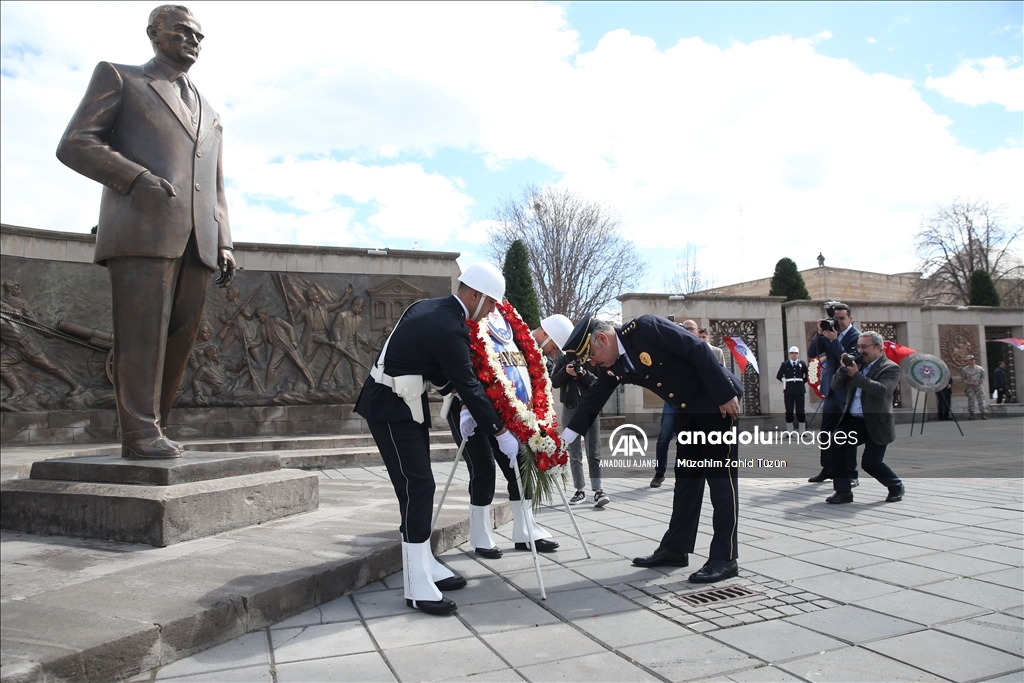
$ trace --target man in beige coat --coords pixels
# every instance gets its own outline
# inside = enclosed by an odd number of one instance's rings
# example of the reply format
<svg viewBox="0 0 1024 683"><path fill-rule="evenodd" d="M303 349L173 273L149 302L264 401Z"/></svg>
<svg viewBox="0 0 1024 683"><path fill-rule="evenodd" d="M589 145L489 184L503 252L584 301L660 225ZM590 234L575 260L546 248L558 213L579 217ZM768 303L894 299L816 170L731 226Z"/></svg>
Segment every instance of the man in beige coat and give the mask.
<svg viewBox="0 0 1024 683"><path fill-rule="evenodd" d="M94 261L109 268L113 296L114 380L124 457L165 458L181 456L181 446L165 437L164 428L200 322L211 272L220 268L222 286L233 278L234 266L221 163L222 129L219 117L186 76L200 53L201 27L186 7L163 5L152 11L146 31L156 56L141 67L102 62L95 68L90 84L57 149L57 157L70 168L103 184Z"/></svg>

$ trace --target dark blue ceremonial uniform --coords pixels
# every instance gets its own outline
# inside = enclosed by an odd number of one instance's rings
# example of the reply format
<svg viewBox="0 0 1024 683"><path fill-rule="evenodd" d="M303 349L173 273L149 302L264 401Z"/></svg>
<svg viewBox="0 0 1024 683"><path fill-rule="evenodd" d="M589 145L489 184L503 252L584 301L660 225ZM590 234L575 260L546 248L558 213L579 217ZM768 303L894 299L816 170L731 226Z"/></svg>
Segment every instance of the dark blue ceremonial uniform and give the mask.
<svg viewBox="0 0 1024 683"><path fill-rule="evenodd" d="M781 365L777 375L778 380L784 382L784 401L787 425L793 423L794 419L799 424L806 423L806 418L804 406L804 399L806 392L805 386L808 379L808 364L802 360L791 361L787 359Z"/></svg>
<svg viewBox="0 0 1024 683"><path fill-rule="evenodd" d="M582 399L575 415L566 428L582 435L620 383L635 384L649 389L675 408L674 432L726 433L736 424L730 417L722 417L719 406L743 395L739 379L719 364L708 344L667 319L651 315L642 315L615 331L626 353L607 372L598 371L599 381ZM708 559L729 561L737 559L738 495L737 486L738 470L727 461L737 459L737 445L681 444L677 444L673 509L670 522L659 548L677 553L694 552L705 481L708 485L714 510L713 521L714 534ZM718 461L722 466L685 467L687 461Z"/></svg>
<svg viewBox="0 0 1024 683"><path fill-rule="evenodd" d="M832 342L820 334L813 338L808 348L809 357L825 356L819 370L820 380L819 391L825 397L822 406L822 431L831 433L836 429L846 405L847 389L832 389L832 380L837 370L841 365L842 354L854 352L861 332L852 325L839 337ZM830 449L820 449L820 464L825 477L832 477L832 466L831 439L829 439ZM848 465L851 472L856 473L857 469L856 458Z"/></svg>
<svg viewBox="0 0 1024 683"><path fill-rule="evenodd" d="M421 375L445 394L455 389L477 422L477 433L492 435L502 430L504 426L478 380L471 366L469 334L464 306L455 296L420 301L412 305L397 325L388 341L383 370L389 376ZM366 379L354 411L364 417L387 468L400 504L403 542L422 543L430 538L434 487L434 480L429 461L429 434L430 422L426 393L421 398L425 418L422 424L414 421L409 405L390 388L376 382L371 376Z"/></svg>

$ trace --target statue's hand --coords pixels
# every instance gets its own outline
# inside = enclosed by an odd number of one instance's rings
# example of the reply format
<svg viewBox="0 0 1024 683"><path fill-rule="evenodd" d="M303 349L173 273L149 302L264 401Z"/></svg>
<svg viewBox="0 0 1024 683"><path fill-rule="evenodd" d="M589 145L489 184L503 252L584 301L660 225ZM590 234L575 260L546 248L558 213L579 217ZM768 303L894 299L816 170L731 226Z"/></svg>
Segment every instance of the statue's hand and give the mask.
<svg viewBox="0 0 1024 683"><path fill-rule="evenodd" d="M155 189L161 189L166 192L168 197L176 197L176 193L172 184L165 179L150 172L146 172L137 179L133 191L141 187Z"/></svg>
<svg viewBox="0 0 1024 683"><path fill-rule="evenodd" d="M219 264L220 274L216 282L222 289L231 284L235 276L236 265L232 250L224 248L219 250L218 266Z"/></svg>

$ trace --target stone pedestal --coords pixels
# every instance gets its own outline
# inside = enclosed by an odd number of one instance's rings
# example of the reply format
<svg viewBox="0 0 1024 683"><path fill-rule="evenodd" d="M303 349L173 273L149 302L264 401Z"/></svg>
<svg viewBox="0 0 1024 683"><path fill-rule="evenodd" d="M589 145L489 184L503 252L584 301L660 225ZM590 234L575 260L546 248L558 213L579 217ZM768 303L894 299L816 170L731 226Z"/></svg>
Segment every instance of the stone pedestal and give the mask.
<svg viewBox="0 0 1024 683"><path fill-rule="evenodd" d="M34 462L30 478L4 483L0 500L0 526L7 530L102 539L163 546L317 509L320 500L317 474L281 469L279 455L267 453L234 454L187 452L182 458L162 460L130 460L115 456L86 456Z"/></svg>

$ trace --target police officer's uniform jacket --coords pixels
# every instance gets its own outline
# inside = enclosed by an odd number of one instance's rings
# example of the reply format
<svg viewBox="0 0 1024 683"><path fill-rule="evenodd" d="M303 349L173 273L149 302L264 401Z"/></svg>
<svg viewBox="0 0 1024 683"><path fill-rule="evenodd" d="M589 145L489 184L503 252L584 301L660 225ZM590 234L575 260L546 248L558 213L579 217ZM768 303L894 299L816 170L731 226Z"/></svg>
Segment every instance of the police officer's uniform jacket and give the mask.
<svg viewBox="0 0 1024 683"><path fill-rule="evenodd" d="M600 374L597 384L584 395L567 428L579 434L585 432L619 383L635 384L649 389L675 408L675 432L727 432L734 426L730 418L722 417L719 406L742 396L742 386L738 378L718 363L709 345L665 318L652 315L643 315L615 330L629 363L621 355L613 367ZM736 467L680 467L680 460L689 459L697 461L712 458L726 463L729 457L736 459L736 446L681 445L677 446L673 510L668 529L661 540L660 548L680 553L694 552L705 481L712 493L714 535L708 555L709 559L733 560L737 558L738 495Z"/></svg>
<svg viewBox="0 0 1024 683"><path fill-rule="evenodd" d="M455 296L422 300L410 306L393 331L383 352L383 363L377 362L386 378L398 379L419 376L437 386L443 395L455 389L477 422L477 431L491 436L505 427L472 370L466 308ZM365 382L356 403L355 412L364 417L385 462L401 508L403 541L421 544L429 538L434 486L429 460L429 414L425 392L418 396L424 420L418 421L406 400L372 373Z"/></svg>
<svg viewBox="0 0 1024 683"><path fill-rule="evenodd" d="M684 420L699 420L705 415L721 418L719 406L743 394L738 379L717 362L708 344L667 319L652 315L642 315L615 331L629 361L628 366L621 355L614 366L606 371L597 370L598 382L581 400L575 416L567 427L578 434L585 433L619 383L635 384L647 388L671 405Z"/></svg>
<svg viewBox="0 0 1024 683"><path fill-rule="evenodd" d="M806 393L805 385L808 379L808 364L802 360L793 361L785 360L780 367L776 378L784 383L784 394L788 396L803 395Z"/></svg>

